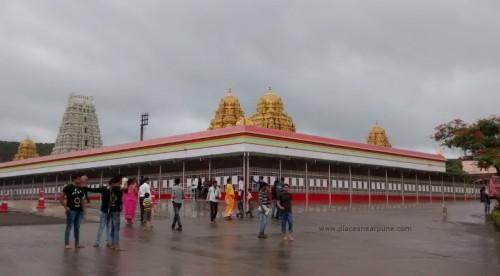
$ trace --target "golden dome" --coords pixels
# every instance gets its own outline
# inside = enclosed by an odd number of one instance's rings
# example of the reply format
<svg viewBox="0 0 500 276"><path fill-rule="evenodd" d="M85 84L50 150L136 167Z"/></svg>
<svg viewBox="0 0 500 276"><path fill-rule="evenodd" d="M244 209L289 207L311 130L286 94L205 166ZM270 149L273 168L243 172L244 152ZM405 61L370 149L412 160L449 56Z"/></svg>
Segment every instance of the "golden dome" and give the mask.
<svg viewBox="0 0 500 276"><path fill-rule="evenodd" d="M244 118L244 114L241 108L239 100L235 97L230 88L225 97L220 100L219 105L214 117L211 121L209 128L209 130L228 127L235 126L238 121L242 118Z"/></svg>
<svg viewBox="0 0 500 276"><path fill-rule="evenodd" d="M270 87L264 95L259 98L257 105L257 110L249 119L253 122L255 126L295 132L295 125L292 118L284 111L284 106L281 97L274 93L274 92Z"/></svg>
<svg viewBox="0 0 500 276"><path fill-rule="evenodd" d="M14 160L19 160L31 158L39 156L37 152L36 144L30 139L28 137L26 140L22 141L19 145L18 150L14 158Z"/></svg>
<svg viewBox="0 0 500 276"><path fill-rule="evenodd" d="M381 126L377 122L372 128L368 136L367 141L368 144L387 147L392 147L386 134L386 133L385 129Z"/></svg>

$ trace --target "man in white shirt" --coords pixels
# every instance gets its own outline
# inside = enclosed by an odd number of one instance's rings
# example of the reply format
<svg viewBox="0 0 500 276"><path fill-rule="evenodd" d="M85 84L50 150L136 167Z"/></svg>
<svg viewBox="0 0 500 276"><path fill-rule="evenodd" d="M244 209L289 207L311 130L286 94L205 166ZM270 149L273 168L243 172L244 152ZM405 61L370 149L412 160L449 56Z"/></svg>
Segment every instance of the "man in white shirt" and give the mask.
<svg viewBox="0 0 500 276"><path fill-rule="evenodd" d="M150 186L148 183L149 182L149 178L145 178L143 181L143 182L139 188L140 209L140 211L141 224L144 225L145 221L144 220L144 209L143 202L145 198L145 194L147 193L151 195Z"/></svg>
<svg viewBox="0 0 500 276"><path fill-rule="evenodd" d="M244 179L243 177L239 177L238 186L238 190L240 191L244 191L245 189Z"/></svg>
<svg viewBox="0 0 500 276"><path fill-rule="evenodd" d="M221 193L216 181L214 181L208 191L206 200L209 202L210 206L210 219L212 224L215 223L215 219L218 211L218 202L221 196Z"/></svg>
<svg viewBox="0 0 500 276"><path fill-rule="evenodd" d="M196 194L198 187L199 183L198 185L198 178L194 177L193 180L191 188L192 190L192 195L195 200L197 200L197 194Z"/></svg>

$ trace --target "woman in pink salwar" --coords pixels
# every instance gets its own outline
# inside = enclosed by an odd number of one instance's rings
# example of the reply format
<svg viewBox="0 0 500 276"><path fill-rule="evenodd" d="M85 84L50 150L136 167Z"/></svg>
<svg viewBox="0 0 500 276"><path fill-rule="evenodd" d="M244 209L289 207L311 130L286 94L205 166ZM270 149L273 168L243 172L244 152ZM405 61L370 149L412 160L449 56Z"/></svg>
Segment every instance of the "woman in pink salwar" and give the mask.
<svg viewBox="0 0 500 276"><path fill-rule="evenodd" d="M136 210L138 201L138 190L136 180L135 178L132 178L127 181L127 186L128 184L126 191L123 195L124 215L128 225L132 224L133 219L135 215Z"/></svg>

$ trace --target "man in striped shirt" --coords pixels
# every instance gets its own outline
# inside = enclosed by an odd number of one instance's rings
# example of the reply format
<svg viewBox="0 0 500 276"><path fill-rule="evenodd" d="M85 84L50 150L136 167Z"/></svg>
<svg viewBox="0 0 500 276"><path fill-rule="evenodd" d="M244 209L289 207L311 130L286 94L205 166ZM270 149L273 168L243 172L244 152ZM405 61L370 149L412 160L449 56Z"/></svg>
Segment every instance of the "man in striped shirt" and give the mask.
<svg viewBox="0 0 500 276"><path fill-rule="evenodd" d="M142 204L144 212L144 229L152 231L153 226L151 221L152 211L153 205L149 193L145 193L145 196Z"/></svg>
<svg viewBox="0 0 500 276"><path fill-rule="evenodd" d="M262 239L266 239L268 235L265 235L265 230L267 222L267 217L270 211L269 204L271 200L271 196L269 186L265 181L264 183L264 177L260 175L258 184L259 186L259 206L258 210L259 216L259 233L258 238Z"/></svg>

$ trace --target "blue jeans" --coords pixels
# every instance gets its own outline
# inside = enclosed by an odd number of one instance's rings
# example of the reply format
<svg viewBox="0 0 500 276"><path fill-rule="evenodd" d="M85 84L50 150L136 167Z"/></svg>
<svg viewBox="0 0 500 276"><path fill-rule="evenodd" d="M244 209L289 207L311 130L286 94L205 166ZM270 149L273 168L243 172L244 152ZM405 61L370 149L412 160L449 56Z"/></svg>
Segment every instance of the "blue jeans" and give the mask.
<svg viewBox="0 0 500 276"><path fill-rule="evenodd" d="M490 202L484 202L485 207L484 208L485 214L489 214L490 212Z"/></svg>
<svg viewBox="0 0 500 276"><path fill-rule="evenodd" d="M106 229L106 240L108 244L111 242L110 233L110 215L106 212L102 212L101 210L100 217L100 222L98 228L96 240L96 244L99 245L100 243L102 232L104 229L105 227Z"/></svg>
<svg viewBox="0 0 500 276"><path fill-rule="evenodd" d="M180 208L182 207L182 203L171 202L173 203L174 215L174 219L172 224L172 228L174 228L178 223L178 227L181 228L182 228L182 226L180 216Z"/></svg>
<svg viewBox="0 0 500 276"><path fill-rule="evenodd" d="M275 218L277 216L276 213L279 209L278 207L277 209L277 200L273 199L272 202L271 218Z"/></svg>
<svg viewBox="0 0 500 276"><path fill-rule="evenodd" d="M260 210L258 214L259 216L259 235L263 235L265 232L266 227L267 223L267 217L265 213L266 212L261 212Z"/></svg>
<svg viewBox="0 0 500 276"><path fill-rule="evenodd" d="M68 212L66 212L66 226L64 239L65 243L65 245L69 245L69 239L70 233L73 227L74 227L73 232L74 230L74 237L75 245L79 245L79 238L81 217L82 211L76 210L71 210Z"/></svg>
<svg viewBox="0 0 500 276"><path fill-rule="evenodd" d="M288 222L288 232L291 233L293 232L293 217L291 212L281 212L282 228L282 233L285 234L286 232L286 226Z"/></svg>
<svg viewBox="0 0 500 276"><path fill-rule="evenodd" d="M111 212L109 217L111 225L110 233L111 243L112 246L118 246L119 244L119 236L120 226L121 212Z"/></svg>

